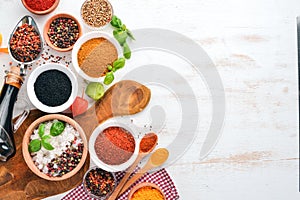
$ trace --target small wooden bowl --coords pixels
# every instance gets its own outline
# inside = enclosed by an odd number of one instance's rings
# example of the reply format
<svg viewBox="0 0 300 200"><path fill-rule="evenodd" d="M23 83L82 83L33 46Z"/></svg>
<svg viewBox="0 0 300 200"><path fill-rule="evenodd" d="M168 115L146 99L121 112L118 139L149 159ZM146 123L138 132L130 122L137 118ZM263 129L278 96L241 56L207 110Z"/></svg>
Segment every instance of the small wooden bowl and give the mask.
<svg viewBox="0 0 300 200"><path fill-rule="evenodd" d="M163 199L166 200L166 198L163 192L156 184L147 182L143 182L143 183L138 184L132 188L128 196L128 200L131 200L134 193L138 190L144 187L151 187L156 189L163 195Z"/></svg>
<svg viewBox="0 0 300 200"><path fill-rule="evenodd" d="M79 36L77 40L81 37L82 33L82 28L79 22L76 18L71 15L63 13L59 14L57 14L48 19L46 23L45 24L43 31L43 35L46 42L51 48L57 51L62 52L66 52L72 50L75 43L71 46L67 48L60 48L53 45L50 40L48 34L47 35L50 25L55 19L63 17L72 19L73 20L77 23L79 30Z"/></svg>
<svg viewBox="0 0 300 200"><path fill-rule="evenodd" d="M72 119L66 116L58 114L49 114L51 115L46 115L37 119L29 126L24 135L22 143L22 147L23 157L27 165L33 173L34 173L38 176L44 179L52 181L61 181L69 178L76 174L83 166L87 157L88 149L88 145L86 137L84 132L80 125ZM28 147L30 141L30 137L35 129L39 126L40 123L53 120L56 119L67 123L74 127L79 133L81 138L83 142L84 147L82 157L80 161L76 167L71 171L60 177L50 177L45 174L38 169L35 165L29 152Z"/></svg>
<svg viewBox="0 0 300 200"><path fill-rule="evenodd" d="M56 8L58 5L60 0L56 0L52 6L48 9L43 11L39 11L31 9L26 3L25 0L21 0L25 8L29 11L34 14L40 15L44 15L49 13L56 9Z"/></svg>

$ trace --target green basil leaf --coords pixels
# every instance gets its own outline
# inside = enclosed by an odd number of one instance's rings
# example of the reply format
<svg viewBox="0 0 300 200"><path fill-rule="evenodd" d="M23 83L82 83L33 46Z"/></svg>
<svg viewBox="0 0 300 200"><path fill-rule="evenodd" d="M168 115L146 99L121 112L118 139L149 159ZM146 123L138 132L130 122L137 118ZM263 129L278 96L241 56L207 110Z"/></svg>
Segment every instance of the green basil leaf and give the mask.
<svg viewBox="0 0 300 200"><path fill-rule="evenodd" d="M49 135L45 135L42 137L42 141L43 140L49 143L49 139L51 139L51 136Z"/></svg>
<svg viewBox="0 0 300 200"><path fill-rule="evenodd" d="M114 15L112 18L111 23L112 26L116 28L121 28L122 26L122 22L118 17Z"/></svg>
<svg viewBox="0 0 300 200"><path fill-rule="evenodd" d="M127 43L125 43L123 47L123 54L126 59L130 59L131 57L131 51Z"/></svg>
<svg viewBox="0 0 300 200"><path fill-rule="evenodd" d="M29 152L36 152L40 150L41 148L41 141L39 139L36 139L32 140L29 144L29 148L28 146Z"/></svg>
<svg viewBox="0 0 300 200"><path fill-rule="evenodd" d="M47 137L43 137L43 139L41 141L41 145L47 150L52 150L55 148L50 144L49 139L52 137L48 135L45 136L49 136Z"/></svg>
<svg viewBox="0 0 300 200"><path fill-rule="evenodd" d="M50 129L50 135L53 136L57 136L61 134L64 130L65 128L65 124L63 122L59 121L54 123L53 123Z"/></svg>
<svg viewBox="0 0 300 200"><path fill-rule="evenodd" d="M112 71L113 67L110 65L108 65L107 68L109 71Z"/></svg>
<svg viewBox="0 0 300 200"><path fill-rule="evenodd" d="M43 135L44 135L45 131L45 125L46 124L42 123L39 125L38 133L40 137L41 139Z"/></svg>
<svg viewBox="0 0 300 200"><path fill-rule="evenodd" d="M126 31L123 31L119 29L116 30L115 31L114 29L113 34L115 38L119 43L122 47L124 44L125 42L126 44L126 40L128 36Z"/></svg>
<svg viewBox="0 0 300 200"><path fill-rule="evenodd" d="M112 83L114 79L114 77L113 72L108 72L105 77L104 82L105 85L108 85Z"/></svg>
<svg viewBox="0 0 300 200"><path fill-rule="evenodd" d="M117 59L117 60L113 62L113 67L117 70L123 68L125 65L125 60L126 62L125 58L121 58Z"/></svg>
<svg viewBox="0 0 300 200"><path fill-rule="evenodd" d="M126 29L127 35L133 40L135 40L135 38L132 33L129 29Z"/></svg>

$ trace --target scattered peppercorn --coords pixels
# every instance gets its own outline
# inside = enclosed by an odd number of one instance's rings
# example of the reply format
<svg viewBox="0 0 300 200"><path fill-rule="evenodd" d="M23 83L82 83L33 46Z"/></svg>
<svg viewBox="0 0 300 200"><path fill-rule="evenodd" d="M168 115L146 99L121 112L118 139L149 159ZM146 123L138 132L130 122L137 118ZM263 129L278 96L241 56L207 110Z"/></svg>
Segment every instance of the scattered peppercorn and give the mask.
<svg viewBox="0 0 300 200"><path fill-rule="evenodd" d="M10 50L12 54L12 55L17 61L22 62L30 62L36 59L40 53L41 51L41 39L37 31L34 26L24 23L23 25L17 28L12 37L10 41Z"/></svg>
<svg viewBox="0 0 300 200"><path fill-rule="evenodd" d="M109 194L112 192L115 186L115 180L113 174L109 172L103 170L99 168L94 168L96 169L92 169L88 172L87 173L84 179L84 185L87 191L88 191L92 194L98 197L103 197Z"/></svg>
<svg viewBox="0 0 300 200"><path fill-rule="evenodd" d="M72 18L60 17L62 18L57 18L52 21L49 28L48 33L47 32L50 41L55 47L62 48L67 48L71 46L76 42L79 37L79 27L75 20L71 19Z"/></svg>

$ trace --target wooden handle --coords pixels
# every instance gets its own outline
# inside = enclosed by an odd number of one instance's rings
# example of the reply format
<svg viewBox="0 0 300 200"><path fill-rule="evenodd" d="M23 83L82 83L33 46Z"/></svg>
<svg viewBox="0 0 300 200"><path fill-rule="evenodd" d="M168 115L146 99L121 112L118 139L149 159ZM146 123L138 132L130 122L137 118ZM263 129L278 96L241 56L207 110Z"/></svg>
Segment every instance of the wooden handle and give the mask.
<svg viewBox="0 0 300 200"><path fill-rule="evenodd" d="M103 97L99 100L85 113L74 118L81 126L84 130L86 134L87 138L89 138L95 128L104 121L110 118L118 116L129 115L135 114L142 111L148 104L150 100L151 95L151 91L145 86L141 84L134 81L128 80L123 80L110 87L105 93Z"/></svg>
<svg viewBox="0 0 300 200"><path fill-rule="evenodd" d="M139 154L137 158L134 163L133 163L129 169L128 168L124 176L121 180L117 186L114 191L108 199L109 200L113 200L117 199L118 196L123 187L132 173L136 168L141 160L143 159L145 155L143 154Z"/></svg>
<svg viewBox="0 0 300 200"><path fill-rule="evenodd" d="M139 179L148 171L151 169L152 169L152 165L149 163L148 163L134 175L123 187L120 193L118 194L122 194L123 193L129 188Z"/></svg>

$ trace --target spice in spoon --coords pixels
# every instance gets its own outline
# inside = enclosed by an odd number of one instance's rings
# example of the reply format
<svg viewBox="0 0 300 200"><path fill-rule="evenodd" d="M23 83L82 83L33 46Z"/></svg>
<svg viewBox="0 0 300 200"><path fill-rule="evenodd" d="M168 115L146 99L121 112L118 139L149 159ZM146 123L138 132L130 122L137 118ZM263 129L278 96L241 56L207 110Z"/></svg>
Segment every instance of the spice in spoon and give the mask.
<svg viewBox="0 0 300 200"><path fill-rule="evenodd" d="M146 134L142 139L140 143L140 151L144 153L148 152L156 145L157 141L157 135L153 133L148 133L150 134Z"/></svg>
<svg viewBox="0 0 300 200"><path fill-rule="evenodd" d="M38 32L37 31L34 26L24 23L23 25L18 27L15 32L14 32L9 44L10 44L10 50L12 54L12 55L17 61L22 62L30 62L36 59L41 51L41 39Z"/></svg>

